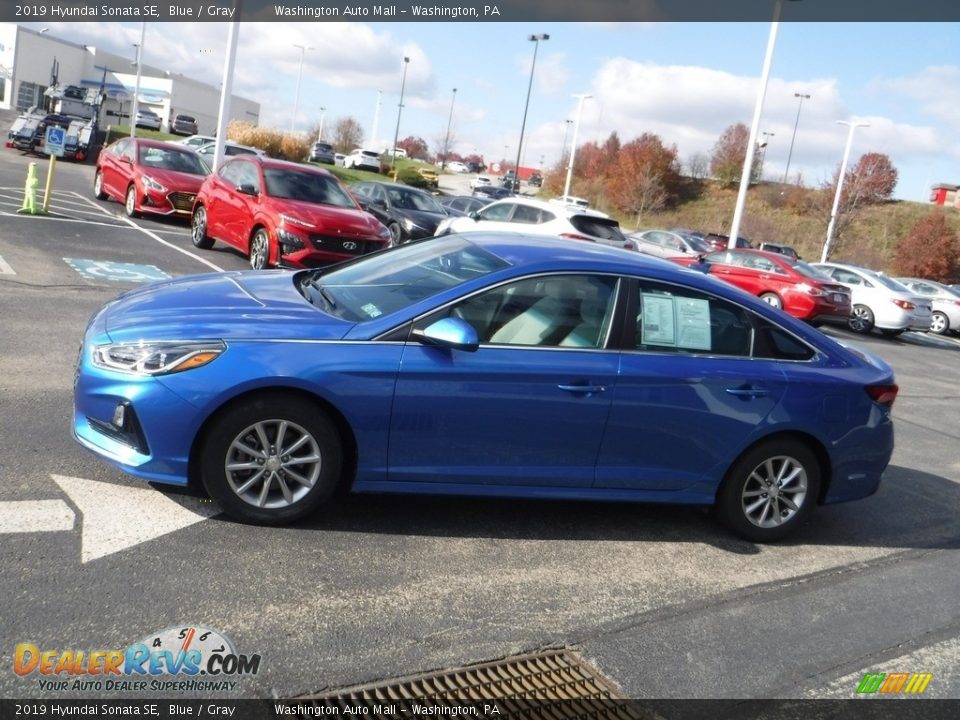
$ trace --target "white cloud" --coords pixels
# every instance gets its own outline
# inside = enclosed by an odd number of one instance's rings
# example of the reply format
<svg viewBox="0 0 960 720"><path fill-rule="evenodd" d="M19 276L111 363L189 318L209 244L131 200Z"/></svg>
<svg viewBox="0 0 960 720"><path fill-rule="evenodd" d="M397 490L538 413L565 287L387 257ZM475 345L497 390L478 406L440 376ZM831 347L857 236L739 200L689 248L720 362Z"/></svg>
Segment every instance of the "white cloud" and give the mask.
<svg viewBox="0 0 960 720"><path fill-rule="evenodd" d="M870 87L879 92L895 93L909 101L917 101L921 110L938 120L944 121L955 130L960 131L960 114L956 111L960 104L960 66L952 65L927 67L913 76L874 81Z"/></svg>

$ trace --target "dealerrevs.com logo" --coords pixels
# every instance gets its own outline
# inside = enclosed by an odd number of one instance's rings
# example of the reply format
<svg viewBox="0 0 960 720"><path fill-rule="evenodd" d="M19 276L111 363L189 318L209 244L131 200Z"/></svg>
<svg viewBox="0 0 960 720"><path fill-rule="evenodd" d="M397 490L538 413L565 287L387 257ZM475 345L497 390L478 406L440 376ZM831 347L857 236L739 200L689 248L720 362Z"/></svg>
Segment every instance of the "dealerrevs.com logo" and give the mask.
<svg viewBox="0 0 960 720"><path fill-rule="evenodd" d="M35 643L20 643L15 646L13 670L17 675L26 678L36 678L41 690L115 692L148 691L153 692L232 691L239 685L237 678L258 674L261 658L260 654L238 654L230 640L220 632L199 626L172 627L151 635L123 649L101 650L64 650L42 649Z"/></svg>

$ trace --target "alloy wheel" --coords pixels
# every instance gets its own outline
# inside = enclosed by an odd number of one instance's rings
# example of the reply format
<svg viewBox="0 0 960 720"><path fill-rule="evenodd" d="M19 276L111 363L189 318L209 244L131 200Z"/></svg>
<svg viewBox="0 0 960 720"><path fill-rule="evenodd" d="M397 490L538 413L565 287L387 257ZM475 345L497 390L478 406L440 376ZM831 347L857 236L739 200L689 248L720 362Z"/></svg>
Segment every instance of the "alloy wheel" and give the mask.
<svg viewBox="0 0 960 720"><path fill-rule="evenodd" d="M802 463L790 456L775 456L767 459L753 470L744 484L741 496L741 508L745 517L754 525L760 528L773 528L789 521L803 506L808 490L807 473Z"/></svg>

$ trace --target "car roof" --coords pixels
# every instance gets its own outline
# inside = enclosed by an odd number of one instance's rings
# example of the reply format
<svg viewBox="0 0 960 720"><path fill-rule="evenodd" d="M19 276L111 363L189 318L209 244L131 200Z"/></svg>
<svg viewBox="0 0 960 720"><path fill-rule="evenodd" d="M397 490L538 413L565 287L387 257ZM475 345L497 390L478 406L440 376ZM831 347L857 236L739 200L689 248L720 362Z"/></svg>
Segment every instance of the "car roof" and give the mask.
<svg viewBox="0 0 960 720"><path fill-rule="evenodd" d="M507 198L503 198L495 202L498 203L509 202L528 206L554 213L562 213L564 217L583 216L599 218L610 218L606 214L589 208L580 207L575 205L541 200L519 196L514 196Z"/></svg>

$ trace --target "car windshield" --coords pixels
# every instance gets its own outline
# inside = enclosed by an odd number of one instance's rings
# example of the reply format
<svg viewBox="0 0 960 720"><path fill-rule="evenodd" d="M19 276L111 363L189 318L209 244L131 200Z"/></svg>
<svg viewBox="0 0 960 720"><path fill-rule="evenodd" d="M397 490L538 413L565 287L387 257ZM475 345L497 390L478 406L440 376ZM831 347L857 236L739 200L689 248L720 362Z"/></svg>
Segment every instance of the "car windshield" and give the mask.
<svg viewBox="0 0 960 720"><path fill-rule="evenodd" d="M390 203L394 208L409 210L414 210L442 214L446 214L442 207L431 195L411 189L399 187L388 187L387 192Z"/></svg>
<svg viewBox="0 0 960 720"><path fill-rule="evenodd" d="M688 233L677 233L686 240L696 253L708 253L713 250L712 246L702 238Z"/></svg>
<svg viewBox="0 0 960 720"><path fill-rule="evenodd" d="M410 244L372 255L339 267L324 275L321 270L306 273L300 281L300 292L311 302L327 312L354 321L369 320L400 310L443 291L508 266L507 262L458 236L450 236L425 243Z"/></svg>
<svg viewBox="0 0 960 720"><path fill-rule="evenodd" d="M788 262L795 271L804 276L809 278L827 282L834 282L833 278L821 269L814 267L803 261L796 261L792 263Z"/></svg>
<svg viewBox="0 0 960 720"><path fill-rule="evenodd" d="M870 278L881 284L888 289L899 292L912 292L904 285L893 279L888 276L877 273L870 274Z"/></svg>
<svg viewBox="0 0 960 720"><path fill-rule="evenodd" d="M206 164L191 151L157 147L153 146L140 146L139 151L139 164L147 168L153 168L204 176L209 174L209 170Z"/></svg>
<svg viewBox="0 0 960 720"><path fill-rule="evenodd" d="M356 208L356 205L335 179L318 173L304 172L290 169L264 168L264 174L267 196L347 208Z"/></svg>

